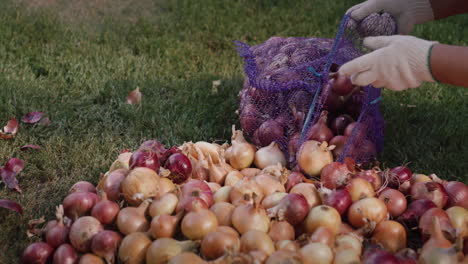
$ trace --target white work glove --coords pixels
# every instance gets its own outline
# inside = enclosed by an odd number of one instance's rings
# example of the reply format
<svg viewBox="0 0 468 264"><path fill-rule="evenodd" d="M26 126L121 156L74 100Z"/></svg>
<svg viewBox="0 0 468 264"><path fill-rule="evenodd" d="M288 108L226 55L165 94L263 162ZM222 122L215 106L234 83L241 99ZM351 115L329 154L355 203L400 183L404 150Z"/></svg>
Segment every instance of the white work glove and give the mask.
<svg viewBox="0 0 468 264"><path fill-rule="evenodd" d="M347 11L353 19L359 21L372 13L377 13L383 11L388 13L394 17L397 23L398 33L401 34L408 34L411 32L415 25L434 20L434 14L429 0L369 0L352 7Z"/></svg>
<svg viewBox="0 0 468 264"><path fill-rule="evenodd" d="M365 86L371 84L377 88L385 87L391 90L398 91L404 90L410 88L418 87L423 81L434 82L430 69L429 61L429 57L432 46L439 42L428 41L411 36L393 35L395 36L388 36L368 37L364 39L364 45L374 51L353 60L340 67L339 73L350 77L353 84L361 86Z"/></svg>

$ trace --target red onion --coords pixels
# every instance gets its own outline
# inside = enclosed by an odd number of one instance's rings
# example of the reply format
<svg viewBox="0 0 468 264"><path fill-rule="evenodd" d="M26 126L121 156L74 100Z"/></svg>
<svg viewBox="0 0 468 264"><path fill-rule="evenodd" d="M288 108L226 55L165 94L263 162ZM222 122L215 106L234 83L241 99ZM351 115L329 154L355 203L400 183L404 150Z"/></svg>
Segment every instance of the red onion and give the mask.
<svg viewBox="0 0 468 264"><path fill-rule="evenodd" d="M294 159L296 152L297 152L300 138L300 133L297 133L295 134L289 138L288 145L288 153L290 157L290 161L291 163Z"/></svg>
<svg viewBox="0 0 468 264"><path fill-rule="evenodd" d="M337 162L332 162L324 167L321 172L320 177L322 183L326 188L331 189L335 189L343 187L347 184L351 177L351 173L348 167L345 163Z"/></svg>
<svg viewBox="0 0 468 264"><path fill-rule="evenodd" d="M284 136L284 129L282 125L278 122L274 120L271 119L266 121L258 128L258 138L260 142L261 146L267 146L272 143L271 142L275 141L277 142L283 140Z"/></svg>
<svg viewBox="0 0 468 264"><path fill-rule="evenodd" d="M159 164L164 164L166 156L165 158L165 155L167 151L168 151L162 143L156 140L149 140L145 141L140 145L139 150L149 150L155 153L159 158Z"/></svg>
<svg viewBox="0 0 468 264"><path fill-rule="evenodd" d="M353 91L354 87L354 86L351 81L350 78L345 75L337 73L336 79L333 79L332 91L339 95L347 95L351 93Z"/></svg>
<svg viewBox="0 0 468 264"><path fill-rule="evenodd" d="M434 202L439 208L443 208L446 204L448 200L448 195L441 183L431 182L419 182L411 185L411 198L414 200L424 199L428 199Z"/></svg>
<svg viewBox="0 0 468 264"><path fill-rule="evenodd" d="M356 137L354 138L365 138L366 134L366 130L365 129L362 125L358 125L358 123L357 122L353 122L349 124L344 131L344 136L350 137L352 135L355 128L357 129L354 136Z"/></svg>
<svg viewBox="0 0 468 264"><path fill-rule="evenodd" d="M331 121L330 127L332 131L335 135L343 135L346 128L350 123L354 122L354 121L351 116L350 116L346 114L342 114L344 115L340 115Z"/></svg>
<svg viewBox="0 0 468 264"><path fill-rule="evenodd" d="M375 263L382 264L400 264L400 263L397 257L389 252L379 248L372 248L366 250L363 255L363 264L377 264Z"/></svg>
<svg viewBox="0 0 468 264"><path fill-rule="evenodd" d="M333 207L338 211L340 215L344 215L347 210L352 203L352 200L350 195L348 191L345 189L332 190L324 188L322 188L318 190L321 193L322 203L329 206Z"/></svg>
<svg viewBox="0 0 468 264"><path fill-rule="evenodd" d="M193 200L198 198L204 201L209 209L214 203L213 194L208 184L202 181L198 180L191 179L191 180L184 184L181 189L181 193L177 207L177 212L183 209L188 210L191 206Z"/></svg>
<svg viewBox="0 0 468 264"><path fill-rule="evenodd" d="M81 252L86 253L84 252L89 252L91 244L92 239L95 235L103 230L103 227L99 221L93 217L89 216L84 216L79 218L75 221L71 227L70 232L70 241L74 248Z"/></svg>
<svg viewBox="0 0 468 264"><path fill-rule="evenodd" d="M323 93L321 94L326 94L327 96L324 103L324 109L328 110L330 112L334 113L339 112L343 108L344 102L343 98L332 90L332 80L330 80L323 88Z"/></svg>
<svg viewBox="0 0 468 264"><path fill-rule="evenodd" d="M405 248L405 249L399 251L396 255L400 262L400 264L417 264L418 256L418 255L414 250L409 248Z"/></svg>
<svg viewBox="0 0 468 264"><path fill-rule="evenodd" d="M22 264L45 264L49 262L52 256L53 250L53 248L46 243L42 242L37 242L31 244L24 250L21 261Z"/></svg>
<svg viewBox="0 0 468 264"><path fill-rule="evenodd" d="M289 192L293 186L294 186L299 183L301 183L305 180L305 176L300 172L295 171L288 175L288 177L287 181L285 185L286 187L286 191Z"/></svg>
<svg viewBox="0 0 468 264"><path fill-rule="evenodd" d="M54 253L53 258L53 264L74 264L77 262L78 256L74 248L69 244L63 244L57 248Z"/></svg>
<svg viewBox="0 0 468 264"><path fill-rule="evenodd" d="M371 183L375 191L379 190L382 185L382 179L380 175L373 169L369 170L363 170L359 172L355 175L355 178L361 178L366 180L370 183Z"/></svg>
<svg viewBox="0 0 468 264"><path fill-rule="evenodd" d="M240 115L240 123L243 130L245 132L249 135L252 136L253 132L259 127L262 121L261 116L261 114L257 109L254 104L248 104L244 106Z"/></svg>
<svg viewBox="0 0 468 264"><path fill-rule="evenodd" d="M69 230L69 226L64 225L63 218L63 208L61 205L57 207L56 218L57 216L57 223L52 227L47 230L46 235L46 241L51 247L56 248L65 243L68 241Z"/></svg>
<svg viewBox="0 0 468 264"><path fill-rule="evenodd" d="M107 261L105 262L111 264L115 263L115 256L116 254L122 239L121 235L113 231L108 230L104 230L95 235L92 240L91 247L92 252L98 256L103 258Z"/></svg>
<svg viewBox="0 0 468 264"><path fill-rule="evenodd" d="M95 193L87 192L75 192L70 194L64 199L63 204L65 215L75 221L78 217L88 214L91 210L94 205L99 201L99 197Z"/></svg>
<svg viewBox="0 0 468 264"><path fill-rule="evenodd" d="M397 187L405 182L410 180L412 176L412 173L407 167L403 166L393 167L389 172L390 176L389 183L391 187Z"/></svg>
<svg viewBox="0 0 468 264"><path fill-rule="evenodd" d="M318 120L315 124L310 127L309 132L309 136L308 140L315 140L319 142L323 142L324 141L328 142L333 137L333 133L327 125L328 112L326 111L322 111Z"/></svg>
<svg viewBox="0 0 468 264"><path fill-rule="evenodd" d="M280 222L284 220L288 222L292 225L296 225L300 223L304 220L307 215L309 210L309 206L306 199L302 194L295 193L291 193L286 196L282 198L278 205L268 209L267 213L269 217L277 217Z"/></svg>
<svg viewBox="0 0 468 264"><path fill-rule="evenodd" d="M339 135L332 138L329 143L330 145L334 145L335 147L332 151L333 154L335 158L339 157L341 154L348 139L349 138L341 135Z"/></svg>
<svg viewBox="0 0 468 264"><path fill-rule="evenodd" d="M106 193L102 193L102 200L97 203L93 208L91 212L91 215L97 219L104 225L112 224L116 218L120 210L120 208L118 204L114 202L107 199L107 197Z"/></svg>
<svg viewBox="0 0 468 264"><path fill-rule="evenodd" d="M153 170L157 172L158 171L160 166L159 161L157 154L149 150L145 149L146 150L138 150L134 152L130 158L129 164L129 168L132 169L136 167L145 167Z"/></svg>
<svg viewBox="0 0 468 264"><path fill-rule="evenodd" d="M174 154L170 155L165 164L165 168L172 172L171 173L169 177L174 183L179 184L186 181L190 175L192 171L192 168L190 160L184 154L180 153L176 153Z"/></svg>
<svg viewBox="0 0 468 264"><path fill-rule="evenodd" d="M402 213L406 211L407 207L407 201L405 195L400 192L397 190L388 188L383 191L380 194L378 198L382 200L386 205L389 213L391 217L397 217L401 215Z"/></svg>
<svg viewBox="0 0 468 264"><path fill-rule="evenodd" d="M449 200L448 207L456 206L460 206L468 210L468 186L461 182L455 181L450 181L445 185L445 189L449 197Z"/></svg>
<svg viewBox="0 0 468 264"><path fill-rule="evenodd" d="M407 209L399 218L399 220L405 222L405 224L411 227L417 226L420 217L427 211L432 208L436 208L437 207L435 203L430 200L426 199L420 199L422 200L417 200L410 203Z"/></svg>
<svg viewBox="0 0 468 264"><path fill-rule="evenodd" d="M69 195L70 193L79 192L89 192L96 193L96 189L94 185L92 183L85 181L79 181L72 186L69 191Z"/></svg>
<svg viewBox="0 0 468 264"><path fill-rule="evenodd" d="M117 201L120 199L121 189L121 185L126 176L128 175L129 171L126 169L117 169L112 171L105 175L98 185L99 189L105 192L107 196L107 198L111 201Z"/></svg>
<svg viewBox="0 0 468 264"><path fill-rule="evenodd" d="M434 218L438 219L439 226L445 237L449 240L455 240L455 230L451 224L450 218L447 213L443 210L439 208L432 208L423 213L419 221L419 227L421 231L422 235L423 241L426 241L431 235L433 231L433 222Z"/></svg>
<svg viewBox="0 0 468 264"><path fill-rule="evenodd" d="M362 108L363 102L366 98L367 97L363 90L361 88L360 90L353 92L347 99L344 106L344 112L345 112L351 116L356 119L358 118Z"/></svg>

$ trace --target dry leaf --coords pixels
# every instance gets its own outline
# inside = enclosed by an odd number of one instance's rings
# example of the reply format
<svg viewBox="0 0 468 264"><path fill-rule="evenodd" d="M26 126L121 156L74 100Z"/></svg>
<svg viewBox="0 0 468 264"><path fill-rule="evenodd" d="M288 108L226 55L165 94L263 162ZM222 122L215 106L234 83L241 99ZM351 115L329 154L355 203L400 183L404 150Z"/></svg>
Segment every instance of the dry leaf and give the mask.
<svg viewBox="0 0 468 264"><path fill-rule="evenodd" d="M37 149L37 150L41 149L41 147L36 145L25 145L21 147L20 146L20 150L24 150L22 151L29 149Z"/></svg>
<svg viewBox="0 0 468 264"><path fill-rule="evenodd" d="M218 92L218 88L221 84L221 80L216 80L212 82L212 94L217 94Z"/></svg>
<svg viewBox="0 0 468 264"><path fill-rule="evenodd" d="M16 134L17 133L19 124L17 120L13 117L8 121L8 122L6 126L2 129L4 130L0 130L0 138L4 139L8 139L13 138Z"/></svg>
<svg viewBox="0 0 468 264"><path fill-rule="evenodd" d="M127 97L127 104L140 104L141 100L141 95L142 97L141 91L140 93L139 88L138 86L135 90L131 91Z"/></svg>
<svg viewBox="0 0 468 264"><path fill-rule="evenodd" d="M24 213L23 212L21 206L15 202L14 202L10 200L4 199L0 199L0 207L1 207L12 210L20 214Z"/></svg>
<svg viewBox="0 0 468 264"><path fill-rule="evenodd" d="M39 121L39 124L43 125L47 125L51 124L52 121L47 117L43 118Z"/></svg>
<svg viewBox="0 0 468 264"><path fill-rule="evenodd" d="M32 124L37 122L42 118L43 114L43 112L34 111L34 112L27 113L27 114L23 116L22 120L25 124L26 123Z"/></svg>
<svg viewBox="0 0 468 264"><path fill-rule="evenodd" d="M16 158L12 158L7 161L7 162L4 167L0 170L0 174L2 181L6 184L8 188L18 192L22 192L18 184L18 180L16 179L16 175L23 170L24 166L24 161L20 159Z"/></svg>
<svg viewBox="0 0 468 264"><path fill-rule="evenodd" d="M37 219L33 219L29 221L28 222L28 227L26 233L29 239L30 238L36 236L41 237L43 234L43 228L36 228L36 226L40 225L46 222L45 218L43 215L41 218Z"/></svg>

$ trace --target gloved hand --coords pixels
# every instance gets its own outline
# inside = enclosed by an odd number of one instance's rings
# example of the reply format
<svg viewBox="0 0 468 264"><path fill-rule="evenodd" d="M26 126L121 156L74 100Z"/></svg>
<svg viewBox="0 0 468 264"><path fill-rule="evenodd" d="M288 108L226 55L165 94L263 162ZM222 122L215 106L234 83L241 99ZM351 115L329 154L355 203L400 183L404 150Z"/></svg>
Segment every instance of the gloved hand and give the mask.
<svg viewBox="0 0 468 264"><path fill-rule="evenodd" d="M350 77L353 84L363 86L371 84L377 88L385 87L392 90L399 91L419 86L424 81L434 82L430 69L429 59L431 47L438 42L429 41L410 36L393 35L395 36L388 36L368 37L364 39L364 45L374 51L353 60L340 67L339 73Z"/></svg>
<svg viewBox="0 0 468 264"><path fill-rule="evenodd" d="M375 13L383 11L392 15L396 20L399 34L409 34L415 25L434 20L434 14L429 0L368 0L350 8L346 13L350 13L352 18L359 21L372 13Z"/></svg>

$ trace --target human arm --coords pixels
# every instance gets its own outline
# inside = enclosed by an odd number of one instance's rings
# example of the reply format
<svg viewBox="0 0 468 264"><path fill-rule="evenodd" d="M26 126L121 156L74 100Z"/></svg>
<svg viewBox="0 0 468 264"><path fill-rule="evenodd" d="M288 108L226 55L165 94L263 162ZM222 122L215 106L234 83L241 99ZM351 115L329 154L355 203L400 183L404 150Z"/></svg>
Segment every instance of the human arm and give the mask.
<svg viewBox="0 0 468 264"><path fill-rule="evenodd" d="M457 86L468 87L468 47L458 46L440 44L436 44L431 48L430 61L430 67L432 74L436 80L445 83Z"/></svg>

